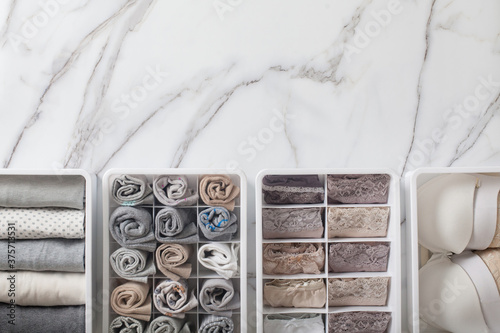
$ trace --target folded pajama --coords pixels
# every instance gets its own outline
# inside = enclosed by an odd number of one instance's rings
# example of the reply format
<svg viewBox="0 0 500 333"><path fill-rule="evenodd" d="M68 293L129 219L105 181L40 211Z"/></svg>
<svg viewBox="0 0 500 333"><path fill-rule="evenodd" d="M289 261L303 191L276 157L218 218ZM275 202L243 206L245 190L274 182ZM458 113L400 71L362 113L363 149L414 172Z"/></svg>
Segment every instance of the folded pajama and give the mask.
<svg viewBox="0 0 500 333"><path fill-rule="evenodd" d="M145 175L121 175L114 179L112 184L111 193L114 200L119 204L125 206L133 206L141 204L145 205L153 203L153 191Z"/></svg>
<svg viewBox="0 0 500 333"><path fill-rule="evenodd" d="M230 241L236 234L238 230L237 217L235 214L230 212L223 207L211 207L199 213L198 218L198 225L203 234L207 239L217 241Z"/></svg>
<svg viewBox="0 0 500 333"><path fill-rule="evenodd" d="M118 286L111 292L110 303L112 308L117 314L134 318L140 320L148 321L151 317L151 297L149 293L149 285L144 283L134 282L130 281Z"/></svg>
<svg viewBox="0 0 500 333"><path fill-rule="evenodd" d="M209 269L216 272L223 277L227 279L234 277L238 274L238 258L239 244L235 243L229 244L213 243L209 243L201 246L198 251L198 260L200 264Z"/></svg>
<svg viewBox="0 0 500 333"><path fill-rule="evenodd" d="M149 275L154 275L156 272L152 256L148 258L149 253L144 251L133 249L129 249L122 247L111 254L110 259L110 263L113 269L119 276L132 281L146 283Z"/></svg>
<svg viewBox="0 0 500 333"><path fill-rule="evenodd" d="M202 178L199 186L201 199L207 206L221 206L231 211L234 210L235 204L235 200L238 196L240 192L239 187L235 185L228 175L207 175Z"/></svg>
<svg viewBox="0 0 500 333"><path fill-rule="evenodd" d="M227 317L211 315L202 317L200 327L198 333L232 333L234 330L234 324L231 318Z"/></svg>
<svg viewBox="0 0 500 333"><path fill-rule="evenodd" d="M188 323L183 321L182 319L172 318L165 316L160 316L153 320L148 326L145 333L191 333Z"/></svg>
<svg viewBox="0 0 500 333"><path fill-rule="evenodd" d="M145 322L129 317L123 316L119 316L112 321L110 325L109 333L140 333L144 332Z"/></svg>
<svg viewBox="0 0 500 333"><path fill-rule="evenodd" d="M153 229L152 216L145 208L125 207L122 206L115 209L110 217L109 223L109 227L111 234L116 241L123 247L144 250L152 253L156 247L156 243Z"/></svg>
<svg viewBox="0 0 500 333"><path fill-rule="evenodd" d="M181 243L194 243L198 241L197 229L195 223L193 222L196 217L194 211L189 209L178 209L170 207L166 207L158 212L155 219L155 236L158 241L164 243L170 242Z"/></svg>
<svg viewBox="0 0 500 333"><path fill-rule="evenodd" d="M186 280L182 279L175 281L168 279L159 283L156 287L153 294L154 304L159 312L170 317L179 318L185 318L185 312L194 308L199 304L195 296L195 291L191 291L189 295L188 285Z"/></svg>
<svg viewBox="0 0 500 333"><path fill-rule="evenodd" d="M18 240L9 247L8 240L0 240L0 271L18 270L29 271L53 271L76 272L85 272L85 240L53 239L41 239L39 240ZM9 260L8 254L10 250L15 250L15 260Z"/></svg>
<svg viewBox="0 0 500 333"><path fill-rule="evenodd" d="M158 268L164 275L173 280L178 280L181 278L187 278L190 276L192 269L192 264L187 262L193 251L192 245L172 244L163 244L158 247L155 253L156 261Z"/></svg>
<svg viewBox="0 0 500 333"><path fill-rule="evenodd" d="M179 206L196 205L198 198L198 194L193 189L189 188L187 179L185 176L177 175L167 175L156 177L153 183L153 189L155 197L163 204L169 206Z"/></svg>
<svg viewBox="0 0 500 333"><path fill-rule="evenodd" d="M209 279L202 282L199 299L200 304L208 313L226 316L231 316L233 310L240 308L240 302L239 293L235 291L231 280L219 279Z"/></svg>

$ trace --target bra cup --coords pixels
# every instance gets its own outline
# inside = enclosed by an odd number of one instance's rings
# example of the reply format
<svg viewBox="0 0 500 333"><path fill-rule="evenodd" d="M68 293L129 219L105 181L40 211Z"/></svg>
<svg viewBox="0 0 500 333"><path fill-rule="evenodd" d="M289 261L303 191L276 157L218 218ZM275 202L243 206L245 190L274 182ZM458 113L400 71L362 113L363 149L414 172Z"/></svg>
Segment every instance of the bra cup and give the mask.
<svg viewBox="0 0 500 333"><path fill-rule="evenodd" d="M419 242L425 247L433 252L445 252L462 253L467 246L471 238L473 230L474 212L474 199L476 187L476 177L464 174L446 174L434 178L421 186L418 190L417 198L419 234Z"/></svg>
<svg viewBox="0 0 500 333"><path fill-rule="evenodd" d="M422 267L419 273L420 283L419 298L420 296L420 314L422 319L427 323L433 326L442 328L448 331L457 333L484 332L489 332L481 308L480 300L472 281L462 267L454 263L444 254L435 254L426 265Z"/></svg>

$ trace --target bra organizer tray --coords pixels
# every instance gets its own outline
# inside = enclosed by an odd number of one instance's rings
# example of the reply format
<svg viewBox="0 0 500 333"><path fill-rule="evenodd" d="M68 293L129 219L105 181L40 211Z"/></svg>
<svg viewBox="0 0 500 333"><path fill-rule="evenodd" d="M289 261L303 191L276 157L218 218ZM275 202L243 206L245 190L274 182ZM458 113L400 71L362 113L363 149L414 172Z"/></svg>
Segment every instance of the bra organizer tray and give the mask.
<svg viewBox="0 0 500 333"><path fill-rule="evenodd" d="M325 329L325 333L329 331L328 322L329 315L338 313L362 311L391 313L391 318L386 331L392 333L401 332L401 262L400 239L400 196L399 177L389 170L355 169L274 169L261 171L256 178L256 206L257 242L256 246L257 264L257 332L264 332L264 319L267 315L282 314L321 314ZM388 223L387 235L383 237L353 238L328 238L328 226L327 213L329 207L389 207L390 211ZM279 244L282 243L312 243L322 245L325 255L324 265L320 274L304 274L286 275L280 274L272 275L264 274L263 267L263 247L269 244ZM384 174L390 177L387 204L332 204L328 202L327 175L362 175L364 174ZM324 231L321 237L315 238L263 239L263 209L273 209L294 208L301 209L315 207L321 208L322 219ZM330 245L345 242L364 242L368 243L381 242L390 246L387 270L382 272L363 272L335 273L329 272L328 255ZM276 279L316 279L321 278L326 285L327 293L325 306L318 308L274 307L264 304L264 297L263 293L265 284ZM317 204L269 204L265 202L263 191L263 178L267 175L317 175L324 188L324 201ZM367 278L370 277L390 277L386 304L381 306L330 306L328 299L328 279L338 279Z"/></svg>
<svg viewBox="0 0 500 333"><path fill-rule="evenodd" d="M246 241L247 221L247 195L246 178L243 172L212 169L109 169L103 177L103 269L103 321L102 332L108 332L110 323L119 315L111 308L110 298L113 290L127 281L116 274L110 264L109 258L112 253L121 247L110 234L109 225L109 219L114 210L120 206L112 197L111 192L113 181L121 175L145 176L149 184L153 184L153 180L158 176L173 175L182 175L186 177L188 186L199 194L200 181L204 175L228 175L233 183L240 188L240 193L235 200L235 206L233 212L237 217L238 231L231 241L212 241L205 238L198 225L196 219L193 220L197 226L198 242L190 243L194 248L188 262L192 264L192 270L190 275L187 279L189 294L194 290L198 302L201 284L208 279L223 278L216 273L201 265L198 260L198 249L205 244L212 243L239 244L238 261L238 274L231 278L235 293L239 293L240 301L239 309L232 310L231 318L234 323L234 332L246 333L247 329L247 245ZM192 332L198 332L201 321L208 314L199 304L186 312L184 320L189 323ZM151 298L157 285L168 278L158 269L155 258L156 274L148 275L147 282ZM160 203L155 196L153 204L132 206L144 208L150 212L153 218L153 223L158 212L167 206ZM183 210L189 210L195 212L197 217L199 213L209 207L199 198L194 204L187 206L177 206L173 208ZM150 321L146 321L146 325L154 319L162 315L152 301L151 306L152 315ZM163 243L156 241L156 249ZM151 254L154 256L157 250Z"/></svg>

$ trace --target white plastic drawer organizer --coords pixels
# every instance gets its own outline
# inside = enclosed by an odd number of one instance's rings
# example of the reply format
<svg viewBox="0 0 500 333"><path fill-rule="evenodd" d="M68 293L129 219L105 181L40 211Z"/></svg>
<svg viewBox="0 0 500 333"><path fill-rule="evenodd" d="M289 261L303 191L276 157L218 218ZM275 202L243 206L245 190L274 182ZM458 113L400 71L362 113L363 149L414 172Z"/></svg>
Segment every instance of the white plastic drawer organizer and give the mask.
<svg viewBox="0 0 500 333"><path fill-rule="evenodd" d="M103 288L107 293L104 300L103 332L118 332L125 327L140 327L152 332L161 327L172 327L173 332L188 327L191 332L246 332L247 323L246 294L246 179L242 173L227 173L223 170L195 169L124 170L114 169L108 171L103 177L103 225L104 241Z"/></svg>
<svg viewBox="0 0 500 333"><path fill-rule="evenodd" d="M295 332L351 332L366 331L366 324L374 332L401 332L400 200L398 177L388 170L326 169L316 170L304 169L263 170L256 178L257 238L257 331L268 333Z"/></svg>
<svg viewBox="0 0 500 333"><path fill-rule="evenodd" d="M94 234L92 211L94 197L92 176L82 170L5 170L0 171L0 304L0 332L72 332L77 333L92 332L93 318L98 319L92 312L92 300L96 299L93 284L92 254Z"/></svg>

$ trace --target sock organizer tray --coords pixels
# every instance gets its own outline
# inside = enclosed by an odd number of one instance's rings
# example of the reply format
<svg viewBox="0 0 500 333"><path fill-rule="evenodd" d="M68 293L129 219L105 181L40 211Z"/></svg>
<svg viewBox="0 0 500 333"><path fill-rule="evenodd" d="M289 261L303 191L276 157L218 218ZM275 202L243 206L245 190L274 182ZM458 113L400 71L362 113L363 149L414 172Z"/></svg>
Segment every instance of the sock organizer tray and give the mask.
<svg viewBox="0 0 500 333"><path fill-rule="evenodd" d="M361 321L369 323L372 332L438 333L451 331L436 329L423 320L438 318L436 323L446 323L447 307L455 309L461 304L449 300L444 292L429 302L422 293L429 285L419 271L425 264L434 261L431 251L422 246L422 235L427 224L421 212L430 201L420 201L419 194L429 181L448 175L479 175L475 188L482 187L483 176L500 178L500 167L434 168L416 169L401 178L389 169L278 169L262 170L255 179L256 244L247 244L247 181L243 172L213 169L111 169L100 179L83 170L26 170L4 169L0 171L0 252L0 289L0 332L50 331L50 327L73 332L155 332L153 324L166 316L176 332L283 332L342 332L365 332L355 325ZM476 285L478 296L473 300L478 304L470 315L484 312L484 332L500 332L485 307L484 287ZM247 303L247 256L256 256L256 305ZM215 195L227 184L239 188L230 190L230 202L208 201L205 190ZM179 224L178 216L184 217L183 230L175 237L164 233ZM215 264L208 256L223 250L224 262ZM225 185L208 185L212 176L225 178ZM187 191L176 199L167 189L173 183L173 192ZM144 232L143 219L150 221L151 230ZM456 312L457 324L469 314ZM142 259L143 273L138 274L135 268ZM121 251L124 247L134 253L127 258ZM297 324L302 320L308 324L306 331ZM450 257L451 253L443 250L441 259ZM67 189L77 182L78 191ZM82 198L76 207L70 202ZM41 223L38 214L47 215ZM54 297L52 290L62 290ZM17 325L8 322L14 317Z"/></svg>

